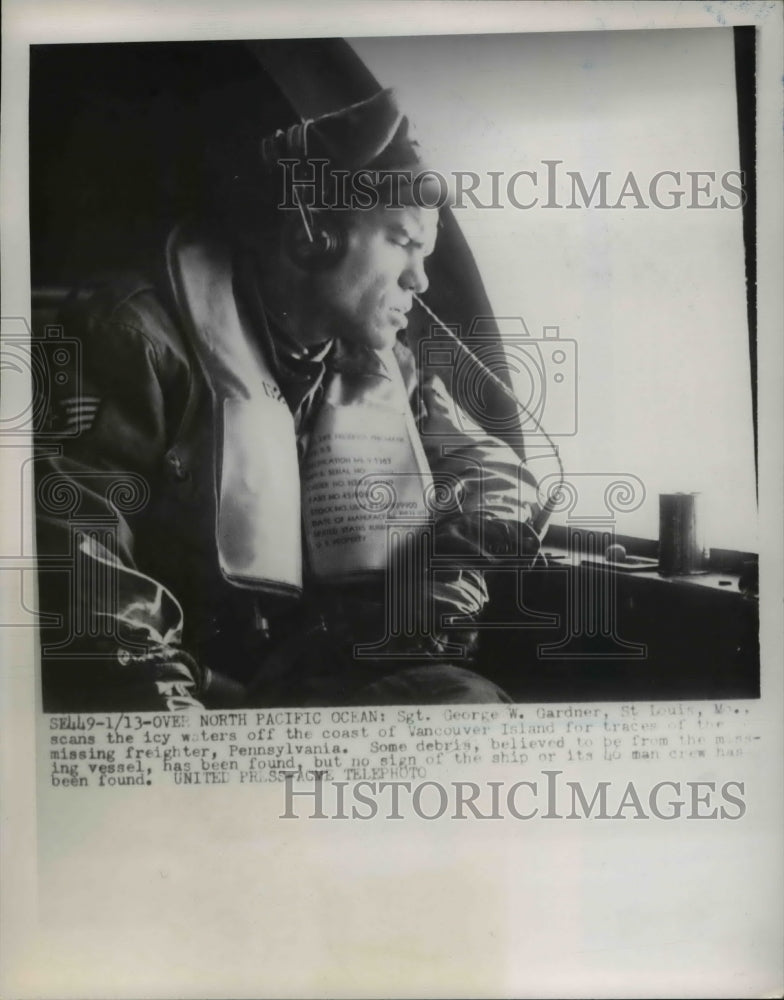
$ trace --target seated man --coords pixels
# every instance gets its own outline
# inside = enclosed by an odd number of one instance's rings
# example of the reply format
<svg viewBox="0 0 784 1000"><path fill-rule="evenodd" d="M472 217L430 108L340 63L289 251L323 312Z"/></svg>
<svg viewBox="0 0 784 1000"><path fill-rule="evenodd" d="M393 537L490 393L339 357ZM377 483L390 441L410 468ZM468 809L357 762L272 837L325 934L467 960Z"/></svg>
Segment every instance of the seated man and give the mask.
<svg viewBox="0 0 784 1000"><path fill-rule="evenodd" d="M64 618L66 636L56 643L43 634L44 707L48 710L166 710L198 706L446 703L508 700L499 687L468 668L476 637L471 626L488 599L480 566L491 551L534 552L535 482L512 450L488 435L456 408L441 380L418 371L405 335L410 313L427 287L426 261L438 238L438 216L431 193L410 182L423 163L391 91L255 144L257 162L236 165L213 210L174 229L162 263L150 277L121 276L73 297L63 314L64 332L82 343L81 383L53 402L47 426L62 433L58 455L41 455L37 464L41 608ZM351 204L330 207L347 180L357 180ZM433 551L450 557L436 573L427 560Z"/></svg>

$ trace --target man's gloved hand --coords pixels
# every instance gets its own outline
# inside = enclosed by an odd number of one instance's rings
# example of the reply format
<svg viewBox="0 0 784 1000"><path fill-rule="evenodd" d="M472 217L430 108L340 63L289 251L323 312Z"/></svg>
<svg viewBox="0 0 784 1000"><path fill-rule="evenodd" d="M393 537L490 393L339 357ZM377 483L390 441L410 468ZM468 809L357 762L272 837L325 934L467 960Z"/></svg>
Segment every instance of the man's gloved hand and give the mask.
<svg viewBox="0 0 784 1000"><path fill-rule="evenodd" d="M540 551L540 541L529 524L502 519L491 513L485 512L480 516L460 512L438 519L435 528L434 548L436 555L480 556L492 564L506 555L534 559Z"/></svg>

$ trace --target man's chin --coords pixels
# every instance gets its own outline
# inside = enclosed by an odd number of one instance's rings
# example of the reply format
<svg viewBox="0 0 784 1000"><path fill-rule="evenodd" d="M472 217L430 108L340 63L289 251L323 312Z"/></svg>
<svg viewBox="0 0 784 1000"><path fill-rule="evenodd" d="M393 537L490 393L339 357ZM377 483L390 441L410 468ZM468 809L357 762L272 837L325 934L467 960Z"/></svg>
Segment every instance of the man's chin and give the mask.
<svg viewBox="0 0 784 1000"><path fill-rule="evenodd" d="M399 331L397 327L391 325L381 329L353 334L346 338L365 347L378 351L389 350L395 345Z"/></svg>
<svg viewBox="0 0 784 1000"><path fill-rule="evenodd" d="M379 338L375 348L377 350L389 350L393 348L397 340L399 331L396 327L392 329Z"/></svg>

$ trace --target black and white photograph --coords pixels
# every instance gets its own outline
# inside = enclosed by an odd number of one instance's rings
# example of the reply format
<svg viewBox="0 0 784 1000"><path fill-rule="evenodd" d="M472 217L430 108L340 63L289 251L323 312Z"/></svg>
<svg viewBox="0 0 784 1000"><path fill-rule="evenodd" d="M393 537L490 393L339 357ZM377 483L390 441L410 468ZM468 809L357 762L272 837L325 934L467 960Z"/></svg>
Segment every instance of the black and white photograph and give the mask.
<svg viewBox="0 0 784 1000"><path fill-rule="evenodd" d="M781 696L781 305L780 78L783 11L775 4L337 3L329 6L229 3L224 14L196 2L165 10L143 3L12 5L3 27L2 596L4 779L18 803L2 857L18 919L3 909L8 996L775 996L784 974L774 938L780 930Z"/></svg>
<svg viewBox="0 0 784 1000"><path fill-rule="evenodd" d="M35 466L44 708L49 711L160 710L202 707L412 704L757 696L759 692L755 456L754 31L738 29L576 34L33 46L30 55L30 194L33 345L43 381Z"/></svg>

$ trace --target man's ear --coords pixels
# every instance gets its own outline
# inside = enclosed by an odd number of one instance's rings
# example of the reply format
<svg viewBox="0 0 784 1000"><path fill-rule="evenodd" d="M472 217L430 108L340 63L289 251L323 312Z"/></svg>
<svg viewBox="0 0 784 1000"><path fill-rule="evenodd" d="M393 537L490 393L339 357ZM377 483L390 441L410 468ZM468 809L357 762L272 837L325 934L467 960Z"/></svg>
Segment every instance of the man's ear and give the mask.
<svg viewBox="0 0 784 1000"><path fill-rule="evenodd" d="M334 213L312 211L301 207L300 211L287 212L282 231L282 247L289 261L300 269L309 272L326 270L337 265L346 253L347 245L346 225L340 217Z"/></svg>

